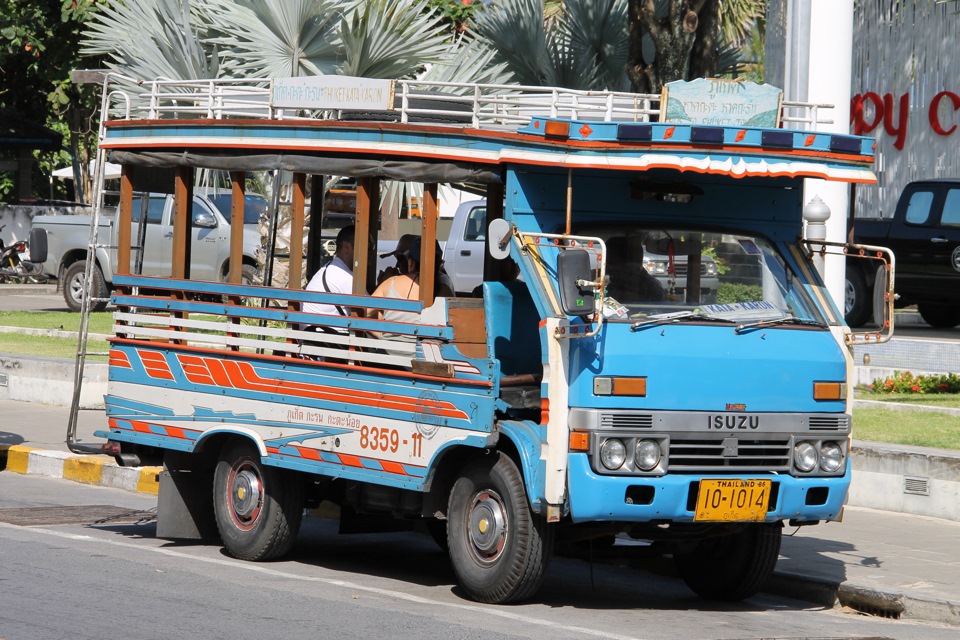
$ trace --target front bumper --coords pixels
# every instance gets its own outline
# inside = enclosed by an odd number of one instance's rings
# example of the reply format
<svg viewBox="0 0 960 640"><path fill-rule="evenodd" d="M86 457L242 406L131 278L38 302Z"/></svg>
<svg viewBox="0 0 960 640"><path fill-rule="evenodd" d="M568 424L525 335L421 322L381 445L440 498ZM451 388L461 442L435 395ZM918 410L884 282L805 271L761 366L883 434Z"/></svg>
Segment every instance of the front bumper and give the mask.
<svg viewBox="0 0 960 640"><path fill-rule="evenodd" d="M791 519L802 521L827 521L839 519L851 480L851 472L849 462L844 476L799 478L786 474L749 473L736 475L699 474L678 474L655 477L646 476L600 475L592 471L588 456L583 453L571 453L569 457L568 485L571 517L574 522L616 521L631 522L667 521L676 522L693 522L697 488L700 479L711 478L771 479L774 497L767 512L766 522L774 522Z"/></svg>

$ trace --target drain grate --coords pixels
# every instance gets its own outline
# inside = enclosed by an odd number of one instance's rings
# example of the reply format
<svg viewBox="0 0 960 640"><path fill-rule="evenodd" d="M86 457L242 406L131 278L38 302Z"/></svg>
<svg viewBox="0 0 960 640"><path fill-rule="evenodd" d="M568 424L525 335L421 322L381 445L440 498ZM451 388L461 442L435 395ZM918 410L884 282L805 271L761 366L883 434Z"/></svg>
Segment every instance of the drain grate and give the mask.
<svg viewBox="0 0 960 640"><path fill-rule="evenodd" d="M929 496L929 479L922 477L916 477L904 476L904 493L908 494L917 495Z"/></svg>
<svg viewBox="0 0 960 640"><path fill-rule="evenodd" d="M155 520L156 516L155 510L143 511L109 505L81 505L77 506L34 507L0 509L0 522L21 526L29 526L71 524L145 523Z"/></svg>

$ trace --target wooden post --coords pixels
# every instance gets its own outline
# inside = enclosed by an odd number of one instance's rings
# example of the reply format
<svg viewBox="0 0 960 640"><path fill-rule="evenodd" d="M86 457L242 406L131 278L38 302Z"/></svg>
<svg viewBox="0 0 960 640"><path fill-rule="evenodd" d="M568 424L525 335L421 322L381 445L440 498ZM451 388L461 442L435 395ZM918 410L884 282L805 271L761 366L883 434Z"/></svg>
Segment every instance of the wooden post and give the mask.
<svg viewBox="0 0 960 640"><path fill-rule="evenodd" d="M368 258L370 253L368 243L371 227L372 205L379 202L379 180L368 178L360 178L357 182L357 192L355 225L353 279L353 293L359 295L366 295L368 291Z"/></svg>
<svg viewBox="0 0 960 640"><path fill-rule="evenodd" d="M122 165L120 192L120 200L118 210L117 262L114 266L114 272L118 275L130 275L131 237L133 191L129 165Z"/></svg>
<svg viewBox="0 0 960 640"><path fill-rule="evenodd" d="M228 282L232 284L240 284L242 280L242 268L245 195L245 172L230 172L232 185L230 246L229 259L229 275Z"/></svg>
<svg viewBox="0 0 960 640"><path fill-rule="evenodd" d="M305 210L306 175L302 173L295 173L293 177L292 212L290 239L290 247L288 289L302 289L303 255L303 233Z"/></svg>
<svg viewBox="0 0 960 640"><path fill-rule="evenodd" d="M438 212L437 183L424 184L424 194L422 214L420 272L420 298L426 308L434 303L436 286L435 278L436 262L435 248L437 240L436 227Z"/></svg>
<svg viewBox="0 0 960 640"><path fill-rule="evenodd" d="M192 231L193 171L191 167L178 167L175 178L174 197L174 221L171 274L174 279L190 279L190 266Z"/></svg>

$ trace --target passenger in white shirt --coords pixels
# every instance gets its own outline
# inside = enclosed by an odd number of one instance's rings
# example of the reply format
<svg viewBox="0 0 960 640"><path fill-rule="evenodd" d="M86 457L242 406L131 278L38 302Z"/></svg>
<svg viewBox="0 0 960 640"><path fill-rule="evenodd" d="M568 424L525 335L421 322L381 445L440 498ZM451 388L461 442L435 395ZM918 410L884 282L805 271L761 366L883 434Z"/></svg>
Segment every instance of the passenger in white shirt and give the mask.
<svg viewBox="0 0 960 640"><path fill-rule="evenodd" d="M307 285L306 290L311 291L344 294L353 294L353 282L354 242L355 228L353 224L341 229L337 235L335 255L332 260L316 272ZM332 315L341 315L346 316L350 314L350 308L341 305L306 302L302 305L302 312ZM346 334L346 331L336 330L337 333Z"/></svg>

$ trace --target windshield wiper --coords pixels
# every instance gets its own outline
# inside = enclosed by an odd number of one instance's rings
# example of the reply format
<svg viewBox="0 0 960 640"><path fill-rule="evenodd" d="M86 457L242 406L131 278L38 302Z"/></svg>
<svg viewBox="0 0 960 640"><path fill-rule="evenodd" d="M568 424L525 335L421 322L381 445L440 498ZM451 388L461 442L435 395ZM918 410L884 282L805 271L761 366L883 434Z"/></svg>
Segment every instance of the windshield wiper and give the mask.
<svg viewBox="0 0 960 640"><path fill-rule="evenodd" d="M699 310L685 311L654 315L633 324L630 328L631 331L637 331L644 328L654 326L677 323L690 320L705 320L726 322L726 320L712 315L706 314Z"/></svg>
<svg viewBox="0 0 960 640"><path fill-rule="evenodd" d="M794 316L787 316L741 324L736 327L735 333L739 334L746 330L788 324L806 326L813 326L823 328L828 328L827 324L816 320L804 319Z"/></svg>

